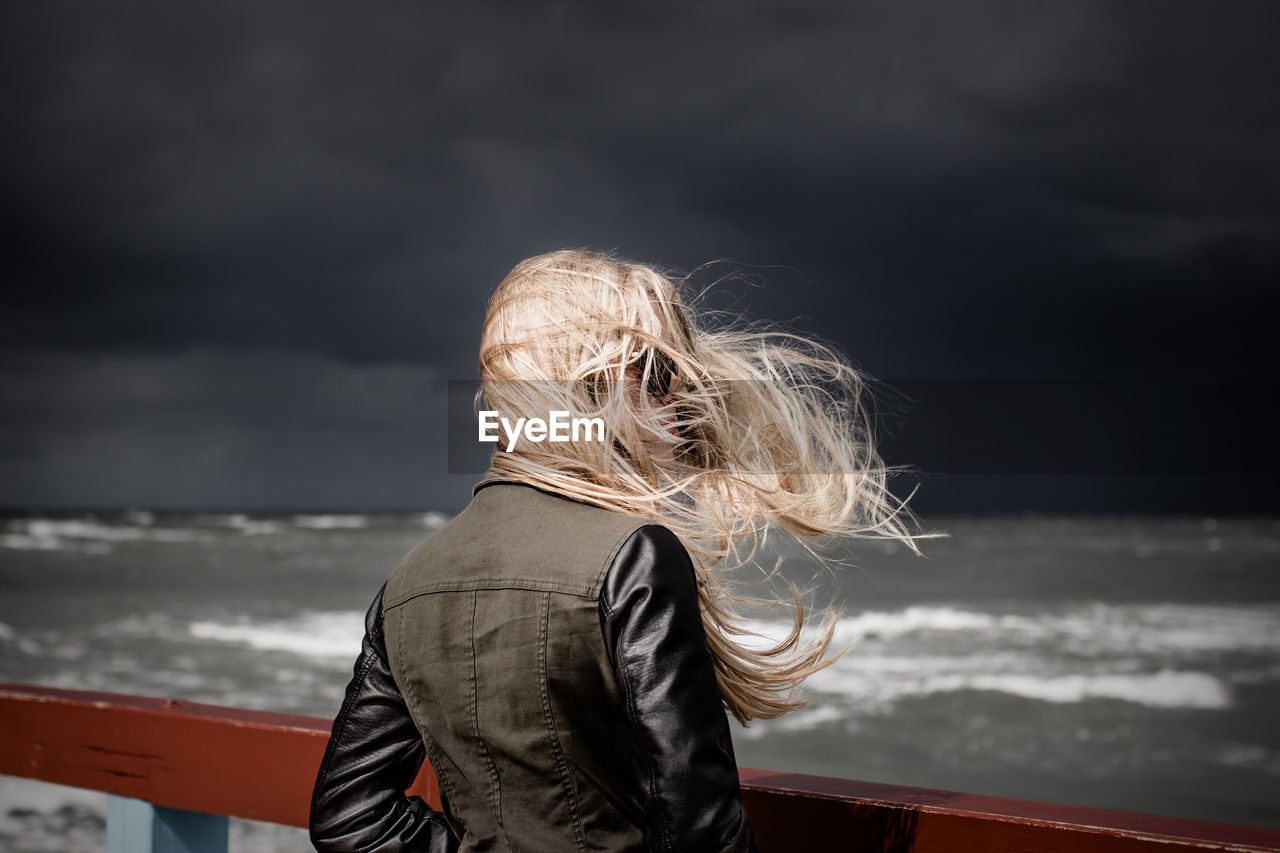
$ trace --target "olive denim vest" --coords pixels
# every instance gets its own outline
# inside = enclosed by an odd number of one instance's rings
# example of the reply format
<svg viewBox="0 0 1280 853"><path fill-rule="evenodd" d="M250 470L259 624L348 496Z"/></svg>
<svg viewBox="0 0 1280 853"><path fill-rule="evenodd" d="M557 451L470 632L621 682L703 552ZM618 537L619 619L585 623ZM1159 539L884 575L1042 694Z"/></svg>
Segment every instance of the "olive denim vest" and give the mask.
<svg viewBox="0 0 1280 853"><path fill-rule="evenodd" d="M406 556L389 579L382 602L389 666L421 735L440 786L446 814L465 850L643 850L644 802L616 679L602 635L599 601L604 576L620 547L645 521L509 483L481 484L469 507ZM454 813L467 816L465 830Z"/></svg>

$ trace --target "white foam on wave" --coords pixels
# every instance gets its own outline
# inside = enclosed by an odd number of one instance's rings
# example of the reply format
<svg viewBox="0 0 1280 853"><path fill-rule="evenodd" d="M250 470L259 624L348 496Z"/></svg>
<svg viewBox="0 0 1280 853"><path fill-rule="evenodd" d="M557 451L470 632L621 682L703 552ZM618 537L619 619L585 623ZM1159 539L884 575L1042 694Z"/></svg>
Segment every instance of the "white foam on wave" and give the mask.
<svg viewBox="0 0 1280 853"><path fill-rule="evenodd" d="M287 619L266 621L241 620L232 622L205 620L191 622L189 634L196 639L243 645L262 650L281 651L312 657L353 660L359 651L364 629L364 613L357 611L309 611Z"/></svg>
<svg viewBox="0 0 1280 853"><path fill-rule="evenodd" d="M848 640L870 636L893 638L908 634L928 631L943 632L987 630L997 625L1000 619L989 614L972 612L950 607L913 606L897 612L866 612L860 615L841 619L838 628L840 638Z"/></svg>
<svg viewBox="0 0 1280 853"><path fill-rule="evenodd" d="M1041 702L1063 704L1107 700L1127 702L1153 709L1220 710L1232 707L1234 687L1280 678L1273 670L1228 663L1227 654L1280 655L1280 608L1274 605L1114 604L1095 602L1038 613L990 613L953 607L914 606L898 611L871 611L842 618L836 626L835 645L851 647L847 654L806 681L818 707L832 707L848 719L890 713L902 701L966 690L996 692ZM751 619L744 624L752 633L743 639L752 648L767 648L786 638L791 624L777 620ZM820 725L828 718L808 714L794 715L793 727Z"/></svg>
<svg viewBox="0 0 1280 853"><path fill-rule="evenodd" d="M802 731L814 729L827 724L840 722L846 719L847 713L835 705L812 705L786 715L770 726L773 730L792 731Z"/></svg>
<svg viewBox="0 0 1280 853"><path fill-rule="evenodd" d="M123 638L155 638L165 640L185 640L188 635L181 620L165 612L156 611L148 613L134 613L93 627L89 635L94 642L113 643Z"/></svg>
<svg viewBox="0 0 1280 853"><path fill-rule="evenodd" d="M26 521L28 535L39 537L52 537L86 539L97 539L112 542L140 541L144 540L170 542L193 542L205 538L199 531L177 528L156 528L149 525L112 525L93 520L80 519L60 520L34 518Z"/></svg>
<svg viewBox="0 0 1280 853"><path fill-rule="evenodd" d="M1166 669L1153 672L1109 670L1082 671L1041 674L1034 671L1037 660L1009 653L968 659L947 656L882 658L859 657L856 651L809 678L805 687L820 694L822 704L831 704L854 716L888 714L902 701L967 690L995 692L1048 703L1065 704L1102 700L1122 701L1157 709L1223 710L1233 706L1231 688L1224 679L1206 672Z"/></svg>
<svg viewBox="0 0 1280 853"><path fill-rule="evenodd" d="M131 524L142 526L150 526L154 524L155 520L155 516L153 512L144 510L129 510L124 514Z"/></svg>
<svg viewBox="0 0 1280 853"><path fill-rule="evenodd" d="M1096 699L1116 699L1155 708L1223 709L1231 707L1231 693L1220 679L1206 673L1162 670L1155 673L1143 674L1115 673L1066 675L1054 677L1040 677L1025 675L984 675L962 680L958 689L990 690L1053 703L1073 703Z"/></svg>
<svg viewBox="0 0 1280 853"><path fill-rule="evenodd" d="M295 515L292 520L295 527L319 530L346 529L354 529L363 528L368 525L368 518L363 515L354 515L323 514L319 515Z"/></svg>
<svg viewBox="0 0 1280 853"><path fill-rule="evenodd" d="M1237 651L1280 652L1280 609L1273 605L1244 606L1168 604L1124 605L1094 603L1059 613L1048 613L1018 625L1020 634L1027 639L1051 643L1062 651L1083 655L1116 654L1189 654Z"/></svg>
<svg viewBox="0 0 1280 853"><path fill-rule="evenodd" d="M0 663L11 663L13 651L32 657L57 659L71 661L83 657L85 650L84 644L71 640L67 640L65 636L55 631L28 628L20 632L7 623L0 622L0 659ZM3 680L3 668L0 666L0 680Z"/></svg>
<svg viewBox="0 0 1280 853"><path fill-rule="evenodd" d="M69 519L28 518L9 522L7 534L0 536L0 547L24 550L67 550L88 553L109 553L113 545L143 541L181 544L207 540L207 534L196 529L153 527L153 519L142 519L143 523L127 524L108 524L92 518Z"/></svg>
<svg viewBox="0 0 1280 853"><path fill-rule="evenodd" d="M1251 743L1230 742L1219 747L1215 759L1218 764L1258 771L1273 776L1280 776L1280 751L1263 745Z"/></svg>
<svg viewBox="0 0 1280 853"><path fill-rule="evenodd" d="M278 532L283 528L279 522L268 520L253 519L244 513L236 513L227 516L219 517L218 521L224 525L247 535L270 535Z"/></svg>
<svg viewBox="0 0 1280 853"><path fill-rule="evenodd" d="M19 633L13 627L6 623L0 622L0 649L4 649L8 653L12 651L16 651L26 655L39 656L43 654L45 650L41 644L32 638Z"/></svg>
<svg viewBox="0 0 1280 853"><path fill-rule="evenodd" d="M1243 651L1280 653L1280 607L1269 605L1112 604L1093 602L1062 610L1031 615L983 613L946 606L912 606L899 611L870 611L841 618L836 627L836 642L843 644L865 641L922 640L931 635L951 636L968 644L980 645L998 639L1000 644L1043 645L1087 657L1145 654L1186 654ZM754 648L769 647L785 638L791 625L771 620L747 619L744 625L753 633L745 641Z"/></svg>
<svg viewBox="0 0 1280 853"><path fill-rule="evenodd" d="M1000 616L948 607L912 606L900 611L868 611L858 615L842 617L836 625L835 640L838 644L856 643L865 639L892 639L930 632L985 632L1000 628L1009 628L1022 621L1021 617ZM749 633L741 639L751 648L762 649L776 645L786 638L791 628L790 623L761 619L744 619L743 625Z"/></svg>

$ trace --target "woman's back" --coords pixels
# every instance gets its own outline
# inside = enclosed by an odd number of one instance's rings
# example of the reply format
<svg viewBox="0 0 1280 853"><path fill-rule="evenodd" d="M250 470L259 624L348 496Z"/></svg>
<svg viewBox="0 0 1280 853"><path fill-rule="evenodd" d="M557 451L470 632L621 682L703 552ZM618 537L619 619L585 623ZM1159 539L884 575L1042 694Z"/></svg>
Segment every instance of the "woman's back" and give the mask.
<svg viewBox="0 0 1280 853"><path fill-rule="evenodd" d="M596 508L513 483L481 483L471 506L405 557L388 581L382 603L390 668L423 737L452 824L465 850L644 850L646 826L660 847L664 837L749 841L749 832L737 802L737 782L727 725L699 622L692 568L676 537L640 518ZM689 728L661 712L676 703L702 705ZM682 645L701 653L680 655Z"/></svg>

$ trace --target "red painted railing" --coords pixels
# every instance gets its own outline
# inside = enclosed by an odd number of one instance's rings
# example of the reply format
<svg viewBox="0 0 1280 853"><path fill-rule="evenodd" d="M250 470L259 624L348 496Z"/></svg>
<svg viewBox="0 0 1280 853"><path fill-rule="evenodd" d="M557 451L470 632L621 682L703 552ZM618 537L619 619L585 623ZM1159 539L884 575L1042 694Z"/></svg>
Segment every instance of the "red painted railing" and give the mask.
<svg viewBox="0 0 1280 853"><path fill-rule="evenodd" d="M0 683L0 773L103 791L162 806L305 827L311 788L331 726L327 720L144 697ZM1280 851L1280 829L1207 822L748 769L742 769L743 798L764 850L810 852L833 850L927 853L985 853L989 851L1097 851L1103 853L1194 851ZM411 790L439 806L433 775L425 770Z"/></svg>

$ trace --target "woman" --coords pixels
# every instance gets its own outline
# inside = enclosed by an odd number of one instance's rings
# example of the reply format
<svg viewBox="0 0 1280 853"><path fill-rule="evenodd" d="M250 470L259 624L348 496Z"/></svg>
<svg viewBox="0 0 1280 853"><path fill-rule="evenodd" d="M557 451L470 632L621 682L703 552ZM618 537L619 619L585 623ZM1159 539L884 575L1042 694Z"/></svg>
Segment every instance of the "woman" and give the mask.
<svg viewBox="0 0 1280 853"><path fill-rule="evenodd" d="M480 365L484 405L507 423L489 472L475 490L470 506L402 559L368 612L364 643L315 786L311 837L319 850L758 850L743 811L726 711L742 722L779 716L804 704L794 691L804 678L831 662L832 613L807 645L800 640L804 614L797 594L793 633L773 649L745 645L733 609L746 601L732 584L732 571L749 563L766 529L779 529L807 541L824 534L888 536L914 547L905 508L885 489L885 469L867 439L854 370L827 349L792 335L699 327L667 278L651 268L584 251L563 251L528 259L510 272L490 300L482 334ZM560 440L510 426L557 413L604 425ZM403 794L426 756L437 775L444 813Z"/></svg>

